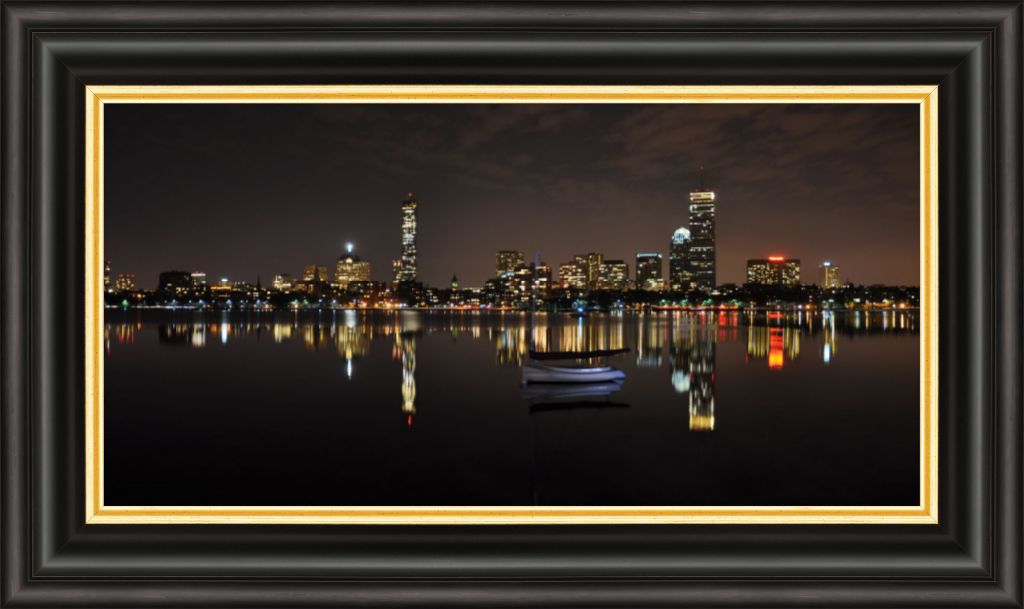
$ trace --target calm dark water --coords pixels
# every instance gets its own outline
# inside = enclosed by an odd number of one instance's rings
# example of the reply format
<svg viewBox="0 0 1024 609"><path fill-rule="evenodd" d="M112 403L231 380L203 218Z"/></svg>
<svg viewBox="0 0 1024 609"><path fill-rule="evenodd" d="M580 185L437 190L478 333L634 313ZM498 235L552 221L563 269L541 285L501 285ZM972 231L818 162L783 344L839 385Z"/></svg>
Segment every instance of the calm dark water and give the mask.
<svg viewBox="0 0 1024 609"><path fill-rule="evenodd" d="M918 332L915 312L780 314L709 313L603 314L579 320L569 316L466 312L322 312L282 313L107 310L105 403L106 495L108 505L902 505L918 503ZM592 388L590 396L565 395L566 388L521 387L521 367L531 340L541 351L628 347L632 352L610 359L627 374L620 388Z"/></svg>

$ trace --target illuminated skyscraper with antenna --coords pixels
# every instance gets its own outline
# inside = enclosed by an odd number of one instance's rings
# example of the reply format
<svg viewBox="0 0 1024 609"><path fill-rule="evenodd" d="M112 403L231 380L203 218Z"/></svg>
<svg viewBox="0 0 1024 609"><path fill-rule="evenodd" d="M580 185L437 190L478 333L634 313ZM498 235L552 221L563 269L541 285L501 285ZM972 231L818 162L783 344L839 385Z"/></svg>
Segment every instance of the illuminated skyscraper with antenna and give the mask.
<svg viewBox="0 0 1024 609"><path fill-rule="evenodd" d="M417 221L417 210L418 204L412 193L408 193L407 199L403 201L401 206L402 214L402 255L395 265L395 282L414 282L417 278L417 248L416 243Z"/></svg>
<svg viewBox="0 0 1024 609"><path fill-rule="evenodd" d="M710 291L716 287L715 224L716 205L714 192L704 186L704 167L700 166L700 187L689 194L689 229L691 238L688 244L686 255L690 277L691 287Z"/></svg>

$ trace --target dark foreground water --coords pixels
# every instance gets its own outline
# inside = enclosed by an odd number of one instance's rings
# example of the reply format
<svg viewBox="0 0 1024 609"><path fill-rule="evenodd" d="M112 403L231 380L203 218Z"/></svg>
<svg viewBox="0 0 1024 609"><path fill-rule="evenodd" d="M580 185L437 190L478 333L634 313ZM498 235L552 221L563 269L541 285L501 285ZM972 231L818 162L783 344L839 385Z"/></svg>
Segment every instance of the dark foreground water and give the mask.
<svg viewBox="0 0 1024 609"><path fill-rule="evenodd" d="M282 313L107 310L105 380L106 503L112 505L909 505L918 501L919 337L915 312L779 314L711 313L604 314L578 319L565 315L463 312L324 312ZM621 387L521 387L521 367L531 342L541 351L629 347L631 352L610 359L627 374Z"/></svg>

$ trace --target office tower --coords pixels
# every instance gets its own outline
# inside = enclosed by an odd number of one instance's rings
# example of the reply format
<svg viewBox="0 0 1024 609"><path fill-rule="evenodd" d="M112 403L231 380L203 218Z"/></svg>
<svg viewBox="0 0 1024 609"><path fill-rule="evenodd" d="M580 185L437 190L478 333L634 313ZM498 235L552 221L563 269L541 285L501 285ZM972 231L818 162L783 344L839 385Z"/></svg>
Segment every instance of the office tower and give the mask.
<svg viewBox="0 0 1024 609"><path fill-rule="evenodd" d="M587 254L582 258L585 260L587 277L587 287L590 289L596 289L599 283L601 266L604 260L602 253L592 252Z"/></svg>
<svg viewBox="0 0 1024 609"><path fill-rule="evenodd" d="M500 277L507 274L514 273L519 269L525 266L525 260L523 252L510 250L501 250L496 252L496 276Z"/></svg>
<svg viewBox="0 0 1024 609"><path fill-rule="evenodd" d="M192 291L192 282L190 272L173 270L159 273L158 286L158 291L162 297L175 299L188 297Z"/></svg>
<svg viewBox="0 0 1024 609"><path fill-rule="evenodd" d="M543 261L535 265L534 272L534 290L536 296L545 297L550 293L552 282L552 268Z"/></svg>
<svg viewBox="0 0 1024 609"><path fill-rule="evenodd" d="M839 267L835 265L830 261L823 261L819 267L820 273L820 284L823 289L832 289L840 287L840 282Z"/></svg>
<svg viewBox="0 0 1024 609"><path fill-rule="evenodd" d="M782 286L795 286L800 284L800 259L788 259L782 256L770 256L765 259L748 259L746 267L748 284Z"/></svg>
<svg viewBox="0 0 1024 609"><path fill-rule="evenodd" d="M106 260L104 266L104 291L111 292L111 264L109 260Z"/></svg>
<svg viewBox="0 0 1024 609"><path fill-rule="evenodd" d="M418 203L412 193L408 193L407 199L401 203L402 223L402 254L395 268L395 282L413 282L417 280L417 246L416 242L417 226L417 213Z"/></svg>
<svg viewBox="0 0 1024 609"><path fill-rule="evenodd" d="M133 273L119 273L116 278L115 287L117 291L132 291L136 289L135 281L135 277Z"/></svg>
<svg viewBox="0 0 1024 609"><path fill-rule="evenodd" d="M653 291L663 289L662 264L662 255L659 253L638 253L636 255L636 283L638 289Z"/></svg>
<svg viewBox="0 0 1024 609"><path fill-rule="evenodd" d="M691 239L688 245L687 260L691 276L690 280L692 287L704 290L711 290L716 287L715 242L715 193L704 187L703 167L701 167L700 187L695 191L690 193L689 220L689 228Z"/></svg>
<svg viewBox="0 0 1024 609"><path fill-rule="evenodd" d="M347 253L339 257L336 263L335 274L335 282L341 289L346 289L351 282L358 281L363 282L370 281L371 267L369 261L362 261L358 255L353 254L350 247Z"/></svg>
<svg viewBox="0 0 1024 609"><path fill-rule="evenodd" d="M622 260L611 260L609 259L601 264L599 273L598 288L605 290L614 290L621 291L625 289L629 279L627 263Z"/></svg>
<svg viewBox="0 0 1024 609"><path fill-rule="evenodd" d="M582 290L587 288L587 274L585 265L580 263L577 256L577 260L559 264L559 282L561 287Z"/></svg>
<svg viewBox="0 0 1024 609"><path fill-rule="evenodd" d="M207 282L206 273L201 271L195 271L190 274L193 287L202 287L206 286Z"/></svg>
<svg viewBox="0 0 1024 609"><path fill-rule="evenodd" d="M680 226L673 234L670 245L669 256L669 287L671 291L676 292L685 291L691 289L692 273L687 259L691 235L689 229Z"/></svg>
<svg viewBox="0 0 1024 609"><path fill-rule="evenodd" d="M308 264L304 266L303 275L303 281L324 282L328 281L328 275L326 266L313 264Z"/></svg>

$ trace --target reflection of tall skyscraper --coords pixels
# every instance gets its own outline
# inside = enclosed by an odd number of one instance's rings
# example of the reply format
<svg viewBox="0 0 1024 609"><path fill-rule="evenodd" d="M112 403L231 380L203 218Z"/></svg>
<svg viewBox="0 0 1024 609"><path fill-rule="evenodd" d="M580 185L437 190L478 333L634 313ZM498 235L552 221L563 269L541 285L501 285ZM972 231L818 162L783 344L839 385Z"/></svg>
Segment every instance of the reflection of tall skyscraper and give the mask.
<svg viewBox="0 0 1024 609"><path fill-rule="evenodd" d="M638 252L636 255L636 288L650 291L663 289L662 264L662 255L659 253L642 253Z"/></svg>
<svg viewBox="0 0 1024 609"><path fill-rule="evenodd" d="M715 345L712 333L708 332L702 338L695 343L690 359L689 421L689 428L693 431L714 431L715 419L714 373L715 365Z"/></svg>
<svg viewBox="0 0 1024 609"><path fill-rule="evenodd" d="M412 426L412 418L416 413L415 401L416 397L416 383L415 379L416 361L415 333L408 331L400 331L395 334L397 345L400 351L402 370L402 381L401 386L402 404L401 411L407 415L407 425Z"/></svg>
<svg viewBox="0 0 1024 609"><path fill-rule="evenodd" d="M407 199L403 201L401 206L402 214L402 255L396 266L395 280L399 282L412 282L417 280L417 247L416 243L417 221L417 213L418 203L412 193L408 193Z"/></svg>
<svg viewBox="0 0 1024 609"><path fill-rule="evenodd" d="M637 367L660 367L662 363L664 340L664 327L662 323L662 319L655 315L643 315L637 317L637 335L636 342L637 348L636 363Z"/></svg>
<svg viewBox="0 0 1024 609"><path fill-rule="evenodd" d="M710 290L716 286L715 225L716 204L714 192L704 187L703 178L703 167L701 167L700 187L695 191L690 193L689 220L689 229L692 237L688 247L687 258L691 275L691 286L699 289Z"/></svg>
<svg viewBox="0 0 1024 609"><path fill-rule="evenodd" d="M688 247L691 240L691 231L684 227L680 227L674 233L671 239L669 261L669 287L671 291L684 291L691 288L691 272L687 260Z"/></svg>
<svg viewBox="0 0 1024 609"><path fill-rule="evenodd" d="M689 429L693 431L713 431L715 422L714 384L715 378L715 350L716 330L713 318L694 317L680 315L673 318L672 337L670 348L671 381L676 392L688 396Z"/></svg>
<svg viewBox="0 0 1024 609"><path fill-rule="evenodd" d="M835 326L834 312L826 310L822 312L823 341L822 354L823 363L829 365L836 351Z"/></svg>

